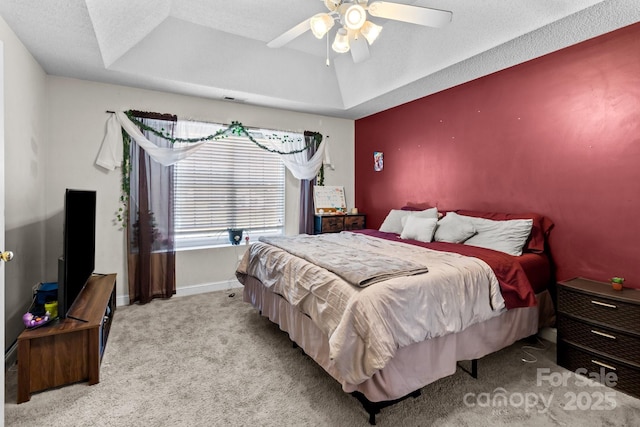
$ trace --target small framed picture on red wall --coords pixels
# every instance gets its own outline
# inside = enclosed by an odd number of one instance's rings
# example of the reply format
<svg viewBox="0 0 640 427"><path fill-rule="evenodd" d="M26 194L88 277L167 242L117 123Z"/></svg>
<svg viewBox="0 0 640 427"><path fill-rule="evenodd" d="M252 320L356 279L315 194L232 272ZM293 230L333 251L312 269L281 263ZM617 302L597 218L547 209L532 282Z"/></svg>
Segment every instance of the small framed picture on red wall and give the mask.
<svg viewBox="0 0 640 427"><path fill-rule="evenodd" d="M383 152L374 152L374 171L382 171L384 166L383 156Z"/></svg>

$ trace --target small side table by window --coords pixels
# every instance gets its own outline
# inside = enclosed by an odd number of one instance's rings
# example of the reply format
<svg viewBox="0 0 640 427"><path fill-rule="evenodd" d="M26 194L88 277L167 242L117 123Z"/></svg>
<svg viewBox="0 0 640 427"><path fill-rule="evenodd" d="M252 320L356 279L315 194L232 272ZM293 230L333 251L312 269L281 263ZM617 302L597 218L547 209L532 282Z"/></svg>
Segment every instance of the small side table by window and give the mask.
<svg viewBox="0 0 640 427"><path fill-rule="evenodd" d="M350 214L328 215L316 214L314 221L314 234L331 233L339 232L341 231L358 230L366 228L366 215L359 213L357 214Z"/></svg>

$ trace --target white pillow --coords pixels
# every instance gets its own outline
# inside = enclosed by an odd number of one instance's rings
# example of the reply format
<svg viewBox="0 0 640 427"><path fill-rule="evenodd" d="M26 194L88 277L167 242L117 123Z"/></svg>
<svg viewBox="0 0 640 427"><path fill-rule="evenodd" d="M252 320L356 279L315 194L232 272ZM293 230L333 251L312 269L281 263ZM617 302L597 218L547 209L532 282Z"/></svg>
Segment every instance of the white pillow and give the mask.
<svg viewBox="0 0 640 427"><path fill-rule="evenodd" d="M401 234L404 226L403 220L406 221L406 217L410 216L414 216L426 218L438 218L438 213L437 208L431 208L421 211L396 210L392 209L387 216L380 227L379 231L395 233L396 234Z"/></svg>
<svg viewBox="0 0 640 427"><path fill-rule="evenodd" d="M466 221L454 212L450 212L444 217L438 221L434 240L440 242L457 243L461 243L463 242L478 232L470 222Z"/></svg>
<svg viewBox="0 0 640 427"><path fill-rule="evenodd" d="M426 218L433 218L437 220L439 216L437 209L438 208L431 208L426 210L420 211L409 211L409 215L403 216L401 219L402 227L404 228L407 218L411 217Z"/></svg>
<svg viewBox="0 0 640 427"><path fill-rule="evenodd" d="M504 220L498 221L480 218L465 216L455 214L460 218L471 223L477 231L477 233L465 241L464 244L482 247L499 251L516 256L521 256L523 248L531 232L533 219Z"/></svg>
<svg viewBox="0 0 640 427"><path fill-rule="evenodd" d="M423 242L432 242L433 237L437 222L437 218L425 218L414 215L410 215L406 217L406 223L403 229L400 237L403 239L411 239Z"/></svg>
<svg viewBox="0 0 640 427"><path fill-rule="evenodd" d="M438 211L436 207L435 207L420 211L409 211L411 216L414 216L422 218L433 218L438 219Z"/></svg>
<svg viewBox="0 0 640 427"><path fill-rule="evenodd" d="M396 234L401 234L403 229L402 222L401 223L402 218L409 215L411 211L397 210L392 210L388 214L379 229L379 231L395 233Z"/></svg>

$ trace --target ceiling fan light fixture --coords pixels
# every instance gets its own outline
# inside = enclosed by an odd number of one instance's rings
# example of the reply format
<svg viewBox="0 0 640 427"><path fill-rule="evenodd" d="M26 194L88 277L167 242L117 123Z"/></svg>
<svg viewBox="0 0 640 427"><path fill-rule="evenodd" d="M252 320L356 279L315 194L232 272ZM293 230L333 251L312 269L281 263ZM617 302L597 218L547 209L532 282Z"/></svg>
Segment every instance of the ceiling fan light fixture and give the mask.
<svg viewBox="0 0 640 427"><path fill-rule="evenodd" d="M337 32L334 41L332 45L332 49L336 52L340 53L344 53L348 52L350 48L347 30L344 28L340 28Z"/></svg>
<svg viewBox="0 0 640 427"><path fill-rule="evenodd" d="M333 11L337 10L337 9L341 3L341 1L339 0L324 0L324 3L328 10Z"/></svg>
<svg viewBox="0 0 640 427"><path fill-rule="evenodd" d="M369 21L366 21L360 30L360 32L366 39L370 46L372 45L379 35L382 30L382 26L377 25Z"/></svg>
<svg viewBox="0 0 640 427"><path fill-rule="evenodd" d="M335 23L333 18L329 14L325 13L320 13L313 16L309 21L312 32L317 39L322 39L327 32L333 27Z"/></svg>
<svg viewBox="0 0 640 427"><path fill-rule="evenodd" d="M343 14L343 23L348 29L353 30L359 30L363 26L365 22L367 17L365 9L361 5L357 4L350 4L345 10Z"/></svg>
<svg viewBox="0 0 640 427"><path fill-rule="evenodd" d="M376 18L410 23L423 26L439 28L451 23L453 12L416 5L402 4L406 2L420 3L414 0L398 2L394 1L362 0L321 0L329 11L324 13L318 13L296 25L284 33L267 43L267 47L274 48L281 47L308 31L312 32L317 39L321 39L326 35L327 59L329 55L330 32L338 20L340 24L336 32L332 46L333 50L339 53L351 52L354 63L359 63L369 58L369 46L376 41L383 28L367 20L368 16Z"/></svg>

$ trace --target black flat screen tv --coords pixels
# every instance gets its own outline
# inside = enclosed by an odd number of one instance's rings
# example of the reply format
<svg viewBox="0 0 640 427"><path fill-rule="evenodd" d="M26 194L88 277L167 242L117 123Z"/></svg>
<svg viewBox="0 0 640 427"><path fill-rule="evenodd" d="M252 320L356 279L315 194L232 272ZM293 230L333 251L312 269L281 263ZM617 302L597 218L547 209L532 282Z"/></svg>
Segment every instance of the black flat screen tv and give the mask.
<svg viewBox="0 0 640 427"><path fill-rule="evenodd" d="M64 199L63 252L58 261L58 314L61 319L67 317L69 310L92 274L95 267L95 234L96 212L96 191L66 189Z"/></svg>

